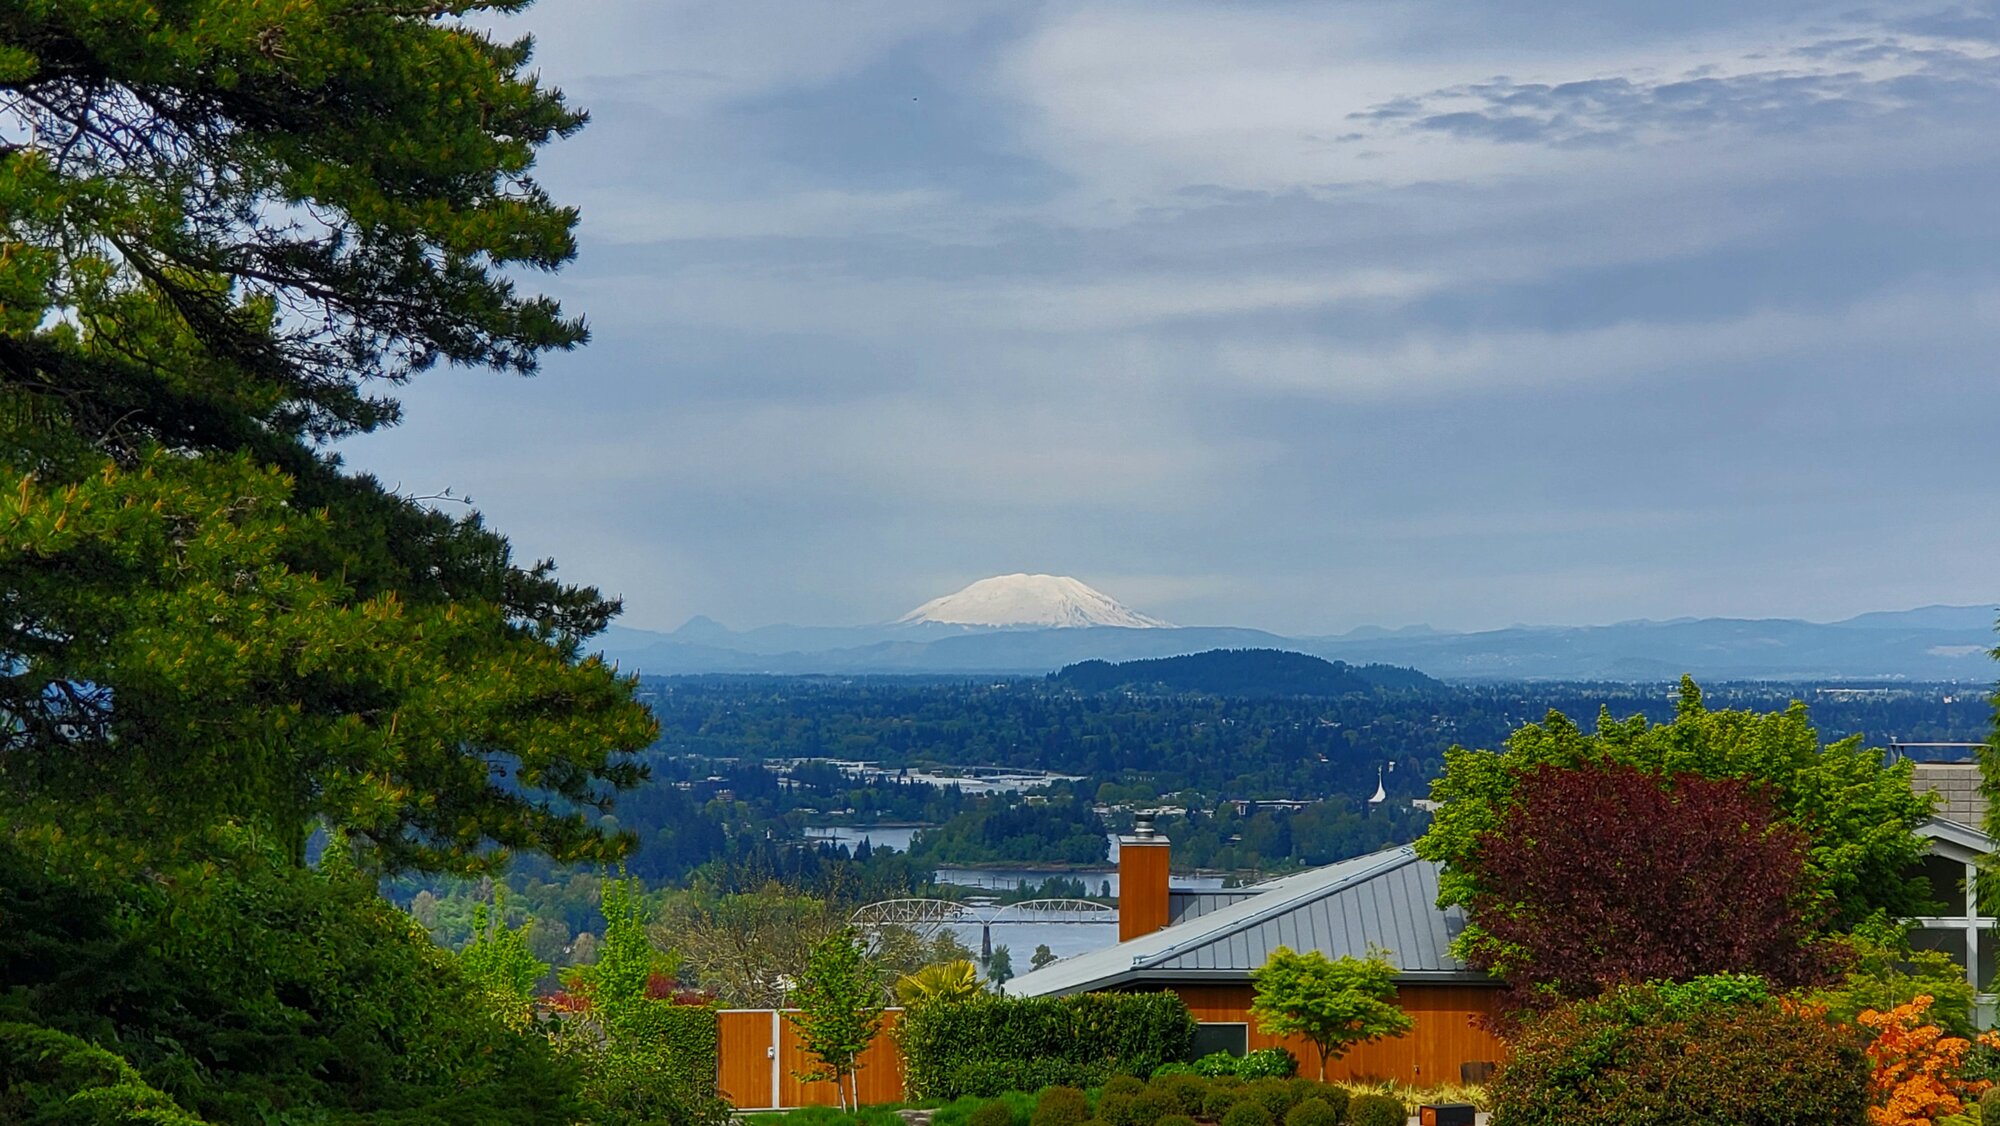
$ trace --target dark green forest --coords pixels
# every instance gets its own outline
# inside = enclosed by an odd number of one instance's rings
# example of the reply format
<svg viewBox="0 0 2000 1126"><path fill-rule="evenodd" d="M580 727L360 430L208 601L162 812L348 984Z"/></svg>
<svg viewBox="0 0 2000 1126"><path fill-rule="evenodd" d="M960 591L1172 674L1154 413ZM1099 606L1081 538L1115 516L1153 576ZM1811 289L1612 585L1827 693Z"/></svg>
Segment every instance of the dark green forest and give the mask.
<svg viewBox="0 0 2000 1126"><path fill-rule="evenodd" d="M661 737L643 754L651 779L619 799L603 823L637 838L626 868L652 885L750 890L771 879L849 904L908 893L957 894L930 886L938 866L1102 867L1106 834L1127 828L1133 808L1169 808L1159 824L1173 838L1176 867L1253 875L1322 864L1416 839L1430 820L1411 800L1425 797L1451 746L1494 747L1553 708L1586 721L1600 712L1671 720L1677 689L1667 684L1439 684L1425 691L1379 688L1327 697L1245 698L1201 691L1078 690L1057 677L972 682L931 678L689 678L646 678L639 693L661 722ZM1955 685L1871 687L1730 683L1705 687L1715 706L1772 710L1803 699L1827 741L1859 734L1865 742L1978 740L1990 724L1991 704ZM590 895L598 875L524 857L507 878L514 921L539 920L545 960L561 962L568 937L600 929ZM441 942L466 940L479 884L405 879L390 891L405 906L428 894L421 917ZM1071 775L1031 794L969 795L954 785L911 781L902 768L936 774L972 766L1009 766ZM805 830L822 825L922 826L909 853L811 846ZM864 761L886 768L867 779L838 764ZM1379 776L1389 801L1367 807Z"/></svg>

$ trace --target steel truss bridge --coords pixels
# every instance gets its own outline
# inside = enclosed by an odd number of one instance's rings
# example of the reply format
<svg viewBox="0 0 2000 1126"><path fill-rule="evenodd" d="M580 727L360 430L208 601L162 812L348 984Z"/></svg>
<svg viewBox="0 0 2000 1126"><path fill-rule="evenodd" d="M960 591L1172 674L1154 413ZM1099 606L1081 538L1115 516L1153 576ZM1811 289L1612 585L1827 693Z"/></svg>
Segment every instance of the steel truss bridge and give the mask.
<svg viewBox="0 0 2000 1126"><path fill-rule="evenodd" d="M1031 923L1036 924L1109 924L1118 921L1118 909L1105 904L1082 899L1062 898L1037 899L1003 905L985 905L930 898L897 898L864 905L851 914L850 923L863 930L896 925L914 930L927 937L946 926L977 925L981 930L981 957L991 958L991 928L996 925Z"/></svg>

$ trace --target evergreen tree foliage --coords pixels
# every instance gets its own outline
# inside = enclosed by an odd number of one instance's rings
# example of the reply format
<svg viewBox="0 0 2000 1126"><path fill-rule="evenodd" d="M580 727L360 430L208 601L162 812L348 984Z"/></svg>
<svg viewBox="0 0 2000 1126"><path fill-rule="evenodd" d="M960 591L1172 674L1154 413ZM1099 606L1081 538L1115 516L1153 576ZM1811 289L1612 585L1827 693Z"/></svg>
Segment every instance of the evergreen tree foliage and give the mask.
<svg viewBox="0 0 2000 1126"><path fill-rule="evenodd" d="M345 470L318 442L394 422L398 408L381 390L441 361L532 371L540 354L581 342L582 325L509 277L521 268L554 268L572 256L574 213L549 201L528 175L535 149L583 121L528 71L528 43L496 43L463 20L520 3L461 0L408 7L353 0L131 4L117 0L41 0L0 11L0 516L0 752L0 796L60 840L92 851L119 841L151 859L188 855L217 824L244 824L303 858L305 835L321 819L348 830L382 868L491 868L513 846L590 859L618 853L584 812L640 776L623 754L646 745L654 728L623 682L577 649L617 608L590 590L558 583L548 563L522 568L474 515L454 520Z"/></svg>
<svg viewBox="0 0 2000 1126"><path fill-rule="evenodd" d="M575 212L551 201L529 175L537 149L584 123L529 67L529 46L477 30L522 0L174 0L23 0L0 9L0 826L0 1024L82 1068L51 1075L17 1052L0 1052L5 1097L128 1100L102 1120L169 1121L178 1109L212 1123L576 1123L577 1067L492 1005L487 990L375 891L381 872L497 870L517 848L580 862L616 858L628 842L599 828L598 810L644 774L631 758L656 732L629 683L580 648L618 609L595 591L558 581L549 562L521 565L474 513L453 517L345 469L324 443L395 422L394 386L439 363L531 372L544 354L583 342L582 322L521 282L572 257ZM519 933L495 931L473 957L475 973L520 994ZM336 831L322 870L305 867L312 832Z"/></svg>

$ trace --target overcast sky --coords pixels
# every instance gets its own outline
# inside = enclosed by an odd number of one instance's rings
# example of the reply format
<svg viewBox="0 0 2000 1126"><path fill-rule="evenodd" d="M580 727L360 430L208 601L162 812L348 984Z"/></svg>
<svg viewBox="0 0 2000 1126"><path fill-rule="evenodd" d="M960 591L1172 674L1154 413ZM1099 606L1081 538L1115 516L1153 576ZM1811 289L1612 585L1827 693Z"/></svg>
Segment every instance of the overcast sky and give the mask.
<svg viewBox="0 0 2000 1126"><path fill-rule="evenodd" d="M697 612L735 626L879 622L984 575L1022 570L1071 574L1140 609L1176 621L1326 633L1364 623L1465 628L1697 615L1840 617L1862 610L2000 599L2000 24L1991 5L1796 6L1745 2L980 3L975 0L544 0L510 25L537 35L542 73L594 114L585 133L546 152L544 183L584 210L582 258L547 287L590 318L595 342L529 381L483 372L435 372L407 390L408 422L343 451L410 493L465 492L520 548L628 600L627 626L670 629Z"/></svg>

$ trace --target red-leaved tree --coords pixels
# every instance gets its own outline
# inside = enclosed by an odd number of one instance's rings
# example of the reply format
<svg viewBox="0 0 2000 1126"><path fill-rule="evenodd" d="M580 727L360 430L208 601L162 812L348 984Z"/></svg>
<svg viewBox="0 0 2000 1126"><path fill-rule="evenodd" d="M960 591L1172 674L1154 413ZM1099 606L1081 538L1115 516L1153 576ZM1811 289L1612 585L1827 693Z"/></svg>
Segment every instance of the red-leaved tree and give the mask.
<svg viewBox="0 0 2000 1126"><path fill-rule="evenodd" d="M1742 780L1658 775L1608 761L1577 768L1542 766L1524 778L1500 827L1481 838L1472 858L1484 890L1468 907L1486 937L1469 953L1474 964L1501 974L1525 1005L1594 995L1609 985L1730 973L1753 973L1785 986L1822 982L1836 971L1842 948L1816 930L1824 914L1804 868L1806 837L1780 822L1761 788Z"/></svg>

